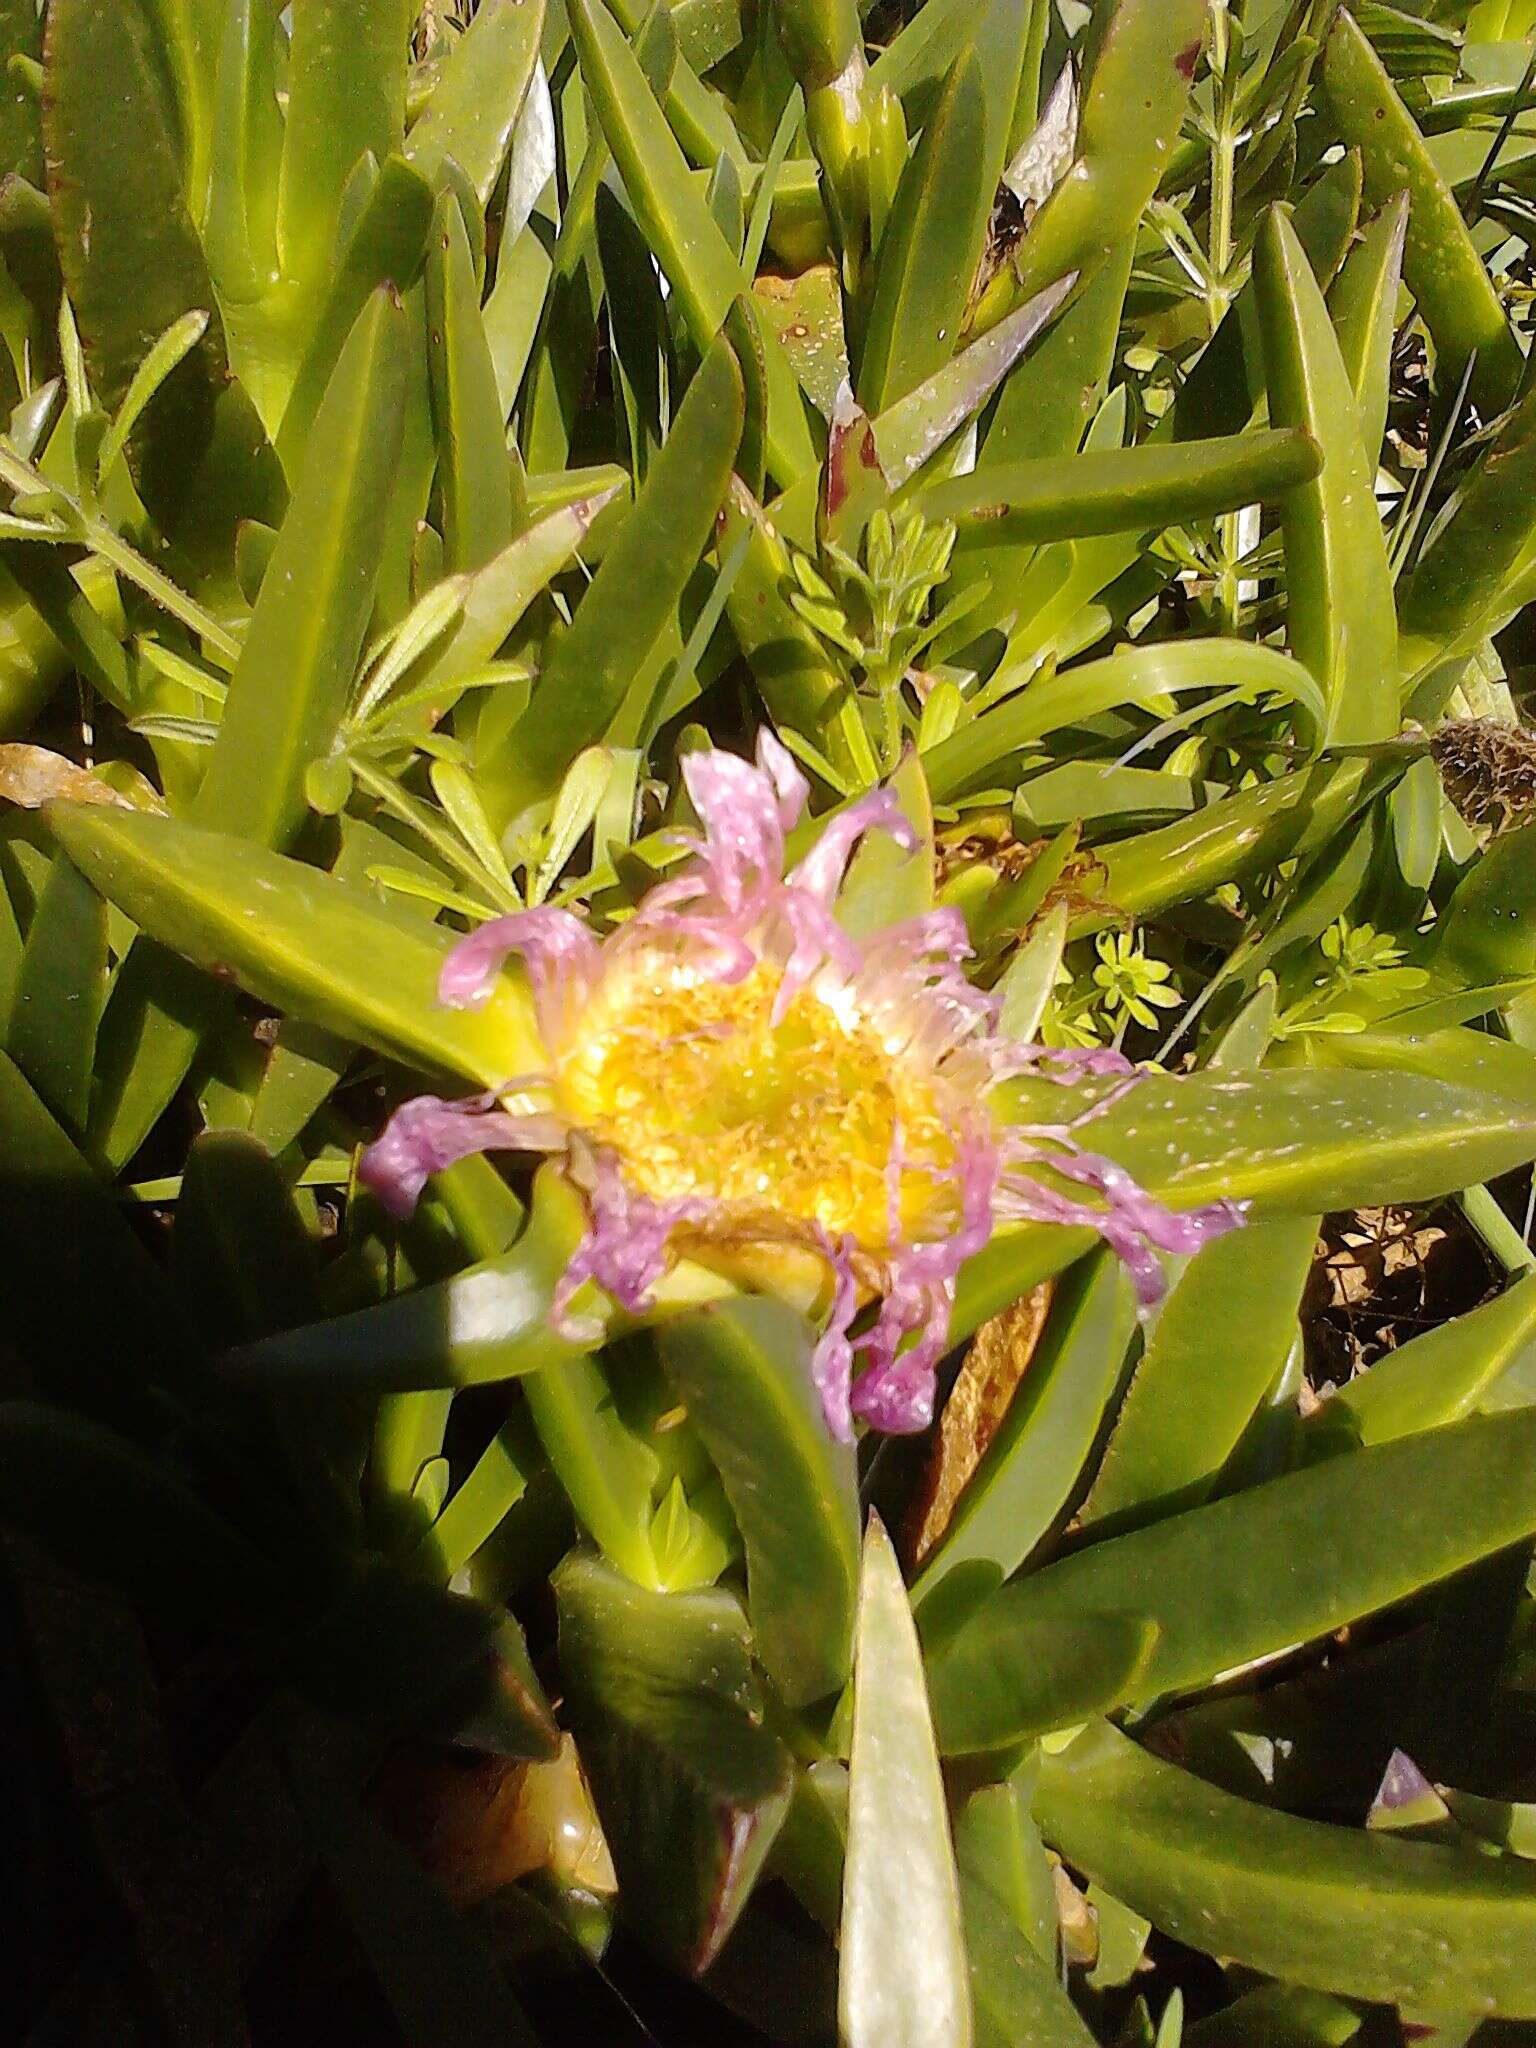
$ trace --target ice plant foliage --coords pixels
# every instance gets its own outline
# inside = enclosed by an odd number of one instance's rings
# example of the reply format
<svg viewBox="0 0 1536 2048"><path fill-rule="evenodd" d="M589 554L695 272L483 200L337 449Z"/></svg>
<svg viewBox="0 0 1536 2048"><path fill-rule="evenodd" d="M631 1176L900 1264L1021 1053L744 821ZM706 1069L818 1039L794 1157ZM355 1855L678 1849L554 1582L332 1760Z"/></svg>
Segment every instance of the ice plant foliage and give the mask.
<svg viewBox="0 0 1536 2048"><path fill-rule="evenodd" d="M882 830L910 849L916 841L890 790L875 790L831 818L808 854L786 872L786 837L804 811L807 783L781 743L764 733L755 764L720 750L690 755L682 772L703 828L681 873L653 887L627 922L601 940L576 915L546 906L491 921L453 949L440 978L444 1003L481 1003L509 954L527 963L548 1070L510 1080L498 1095L454 1103L424 1095L404 1104L363 1160L363 1177L397 1213L409 1213L430 1173L473 1151L561 1152L589 1207L590 1227L557 1288L554 1316L575 1337L571 1301L589 1279L636 1313L675 1256L727 1258L772 1248L812 1253L825 1271L829 1312L814 1364L828 1426L846 1439L855 1416L883 1431L910 1432L929 1423L958 1272L1001 1224L1029 1220L1092 1227L1123 1257L1145 1304L1163 1287L1157 1252L1189 1253L1240 1220L1230 1203L1174 1215L1110 1161L1080 1147L1076 1129L1122 1090L1057 1123L1020 1125L996 1114L992 1091L1020 1074L1065 1081L1109 1074L1134 1087L1136 1074L1115 1052L1054 1050L1001 1036L998 1003L965 978L969 944L958 912L934 910L857 941L839 925L835 906L852 853L865 834Z"/></svg>

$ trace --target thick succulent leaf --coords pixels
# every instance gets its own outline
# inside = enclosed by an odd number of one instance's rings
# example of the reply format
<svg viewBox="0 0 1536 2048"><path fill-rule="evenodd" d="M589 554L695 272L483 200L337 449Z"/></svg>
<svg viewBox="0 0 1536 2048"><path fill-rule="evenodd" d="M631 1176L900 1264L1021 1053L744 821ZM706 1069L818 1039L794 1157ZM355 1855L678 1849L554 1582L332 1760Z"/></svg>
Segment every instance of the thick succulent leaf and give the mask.
<svg viewBox="0 0 1536 2048"><path fill-rule="evenodd" d="M454 935L386 905L379 896L243 840L173 820L91 806L53 806L49 813L55 833L82 871L145 931L207 971L234 981L262 1001L427 1068L457 1073L488 1088L536 1067L541 1057L525 987L503 976L483 1010L451 1010L437 1003L437 981Z"/></svg>
<svg viewBox="0 0 1536 2048"><path fill-rule="evenodd" d="M848 1675L858 1574L858 1509L854 1452L830 1437L810 1373L813 1334L800 1316L767 1298L724 1303L666 1325L661 1350L689 1416L719 1472L746 1550L749 1609L757 1656L781 1697L791 1706L804 1705L840 1688Z"/></svg>
<svg viewBox="0 0 1536 2048"><path fill-rule="evenodd" d="M105 11L89 0L66 0L47 12L45 117L49 191L65 283L86 352L95 401L113 413L157 339L189 311L215 312L214 292L184 193L176 111L168 94L148 0ZM200 343L162 386L146 412L132 455L143 501L195 562L205 560L209 540L233 515L267 517L282 494L276 466L248 397L229 381L220 322L214 317ZM114 81L110 95L100 89L106 76Z"/></svg>
<svg viewBox="0 0 1536 2048"><path fill-rule="evenodd" d="M265 1148L244 1132L207 1130L189 1152L177 1206L172 1251L174 1276L179 1290L212 1347L246 1341L312 1320L319 1312L318 1276L314 1250L288 1184Z"/></svg>
<svg viewBox="0 0 1536 2048"><path fill-rule="evenodd" d="M1516 980L1536 971L1536 887L1531 876L1531 854L1536 845L1536 824L1527 824L1498 838L1460 881L1436 926L1428 959L1438 979L1467 988Z"/></svg>
<svg viewBox="0 0 1536 2048"><path fill-rule="evenodd" d="M62 854L55 860L36 906L18 966L11 1009L5 1032L5 1048L51 1113L77 1137L85 1130L95 1041L106 993L108 932L105 901Z"/></svg>
<svg viewBox="0 0 1536 2048"><path fill-rule="evenodd" d="M0 1467L7 1522L23 1530L72 1570L116 1586L153 1613L208 1623L236 1616L242 1626L255 1630L269 1624L283 1602L281 1578L276 1566L159 1461L97 1422L34 1401L0 1402Z"/></svg>
<svg viewBox="0 0 1536 2048"><path fill-rule="evenodd" d="M876 280L858 355L856 387L861 404L870 414L881 414L916 388L955 352L996 185L989 181L983 76L976 54L966 50L949 75L945 91L901 177L880 244Z"/></svg>
<svg viewBox="0 0 1536 2048"><path fill-rule="evenodd" d="M1338 1998L1293 1984L1273 1983L1245 1993L1228 2006L1198 2022L1185 2035L1192 2048L1341 2048L1361 2031L1362 2015Z"/></svg>
<svg viewBox="0 0 1536 2048"><path fill-rule="evenodd" d="M1261 230L1255 258L1255 276L1273 423L1307 430L1324 452L1322 474L1291 493L1284 505L1289 634L1294 653L1322 683L1329 707L1328 738L1335 744L1363 744L1392 736L1398 725L1398 656L1391 573L1373 487L1377 451L1364 448L1360 410L1323 298L1294 228L1279 209L1272 210Z"/></svg>
<svg viewBox="0 0 1536 2048"><path fill-rule="evenodd" d="M569 562L586 540L599 513L615 500L619 486L611 485L593 494L579 496L547 512L462 585L462 609L455 623L412 673L411 688L425 699L451 703L455 683L489 663L513 632L534 599Z"/></svg>
<svg viewBox="0 0 1536 2048"><path fill-rule="evenodd" d="M893 491L917 478L931 460L982 412L988 401L1062 309L1077 279L1070 277L1046 288L998 325L946 360L935 372L873 422L875 442L883 475ZM776 532L802 546L813 544L819 478L812 472L772 500L770 510Z"/></svg>
<svg viewBox="0 0 1536 2048"><path fill-rule="evenodd" d="M1343 264L1329 297L1329 309L1337 335L1340 353L1360 407L1362 444L1368 458L1374 461L1381 449L1387 423L1404 245L1409 214L1408 195L1402 192L1371 221ZM1405 656L1404 667L1411 672L1412 660Z"/></svg>
<svg viewBox="0 0 1536 2048"><path fill-rule="evenodd" d="M379 164L403 146L408 37L413 9L409 0L313 0L295 12L289 64L290 84L281 174L278 221L280 259L285 276L315 291L329 271L345 188L358 165L370 156Z"/></svg>
<svg viewBox="0 0 1536 2048"><path fill-rule="evenodd" d="M953 1846L916 1630L896 1556L881 1522L872 1517L866 1533L858 1599L847 1841L840 1937L839 2019L846 2048L970 2048L973 2032L967 1959Z"/></svg>
<svg viewBox="0 0 1536 2048"><path fill-rule="evenodd" d="M438 488L442 510L445 569L450 573L475 571L501 552L511 540L513 528L512 475L503 440L504 416L481 311L479 284L458 198L449 191L438 201L426 274L426 298L433 415L438 449Z"/></svg>
<svg viewBox="0 0 1536 2048"><path fill-rule="evenodd" d="M481 207L488 205L529 96L545 24L545 0L484 0L453 51L453 55L424 112L410 130L407 157L429 181L435 180L449 160L462 172Z"/></svg>
<svg viewBox="0 0 1536 2048"><path fill-rule="evenodd" d="M1339 1389L1303 1423L1300 1441L1304 1456L1319 1456L1435 1428L1499 1402L1499 1383L1528 1357L1536 1337L1536 1277L1526 1275L1493 1300L1414 1338Z"/></svg>
<svg viewBox="0 0 1536 2048"><path fill-rule="evenodd" d="M1248 1076L1222 1070L1164 1080L1150 1074L1094 1122L1094 1142L1180 1206L1225 1195L1267 1212L1303 1213L1424 1199L1511 1169L1536 1153L1536 1068L1527 1079L1524 1097L1489 1076L1446 1078L1406 1070L1400 1073L1274 1071ZM1294 1143L1298 1127L1310 1133L1305 1149ZM1034 1094L1036 1107L1051 1099Z"/></svg>
<svg viewBox="0 0 1536 2048"><path fill-rule="evenodd" d="M696 348L709 349L741 289L740 268L687 173L684 158L647 83L638 58L600 0L568 0L572 31L589 91L642 233L683 306ZM815 467L816 454L793 373L775 335L763 330L769 410L767 441L771 469L784 486Z"/></svg>
<svg viewBox="0 0 1536 2048"><path fill-rule="evenodd" d="M561 1671L568 1715L591 1782L620 1882L621 1909L634 1926L667 1957L695 1975L704 1972L719 1953L749 1896L789 1805L794 1775L790 1753L765 1729L745 1619L736 1598L721 1589L668 1594L645 1591L597 1560L577 1553L555 1575Z"/></svg>
<svg viewBox="0 0 1536 2048"><path fill-rule="evenodd" d="M1298 706L1311 733L1319 736L1327 710L1316 680L1304 666L1270 649L1229 640L1197 638L1121 649L1101 659L1039 680L960 728L925 756L925 769L936 800L948 800L994 775L998 766L1060 728L1088 722L1115 708L1151 705L1162 698L1200 689L1240 689L1259 698L1272 694ZM1309 821L1314 823L1323 783L1337 782L1341 796L1361 788L1361 762L1347 776L1325 771L1308 786L1285 779L1213 806L1164 844L1183 858L1162 865L1165 886L1187 877L1190 895L1201 893L1206 865L1200 835L1219 832L1225 859L1239 860L1257 824L1279 819L1306 791ZM1111 849L1106 858L1111 898L1124 902L1122 875L1136 872L1134 840ZM1340 821L1336 804L1326 808L1334 829Z"/></svg>
<svg viewBox="0 0 1536 2048"><path fill-rule="evenodd" d="M1536 393L1528 393L1507 417L1480 461L1464 481L1402 589L1400 603L1405 669L1413 675L1434 661L1467 651L1504 625L1519 598L1519 582L1528 571L1536 538L1536 514L1531 510L1536 489Z"/></svg>
<svg viewBox="0 0 1536 2048"><path fill-rule="evenodd" d="M1165 1082L1150 1076L1094 1122L1094 1145L1127 1167L1146 1188L1180 1206L1222 1198L1252 1201L1258 1214L1304 1214L1424 1199L1512 1169L1536 1152L1536 1069L1521 1050L1463 1031L1449 1062L1441 1038L1343 1039L1357 1071L1274 1071L1247 1078L1218 1069ZM958 1339L1080 1254L1093 1241L1086 1232L1032 1226L1001 1233L962 1272L952 1327ZM1059 1117L1060 1097L1030 1090L1032 1112L1048 1121ZM1295 1142L1299 1127L1310 1133L1307 1146Z"/></svg>
<svg viewBox="0 0 1536 2048"><path fill-rule="evenodd" d="M1013 261L985 291L973 316L975 327L984 328L1045 285L1073 271L1095 271L1134 230L1163 173L1170 150L1179 132L1200 57L1207 17L1206 0L1118 0L1098 36L1094 66L1084 89L1075 163L1050 194Z"/></svg>
<svg viewBox="0 0 1536 2048"><path fill-rule="evenodd" d="M600 1358L575 1356L526 1380L523 1394L542 1447L580 1525L628 1580L659 1594L713 1585L731 1560L737 1540L717 1482L705 1471L681 1469L696 1441L688 1428L657 1429L666 1382L648 1370L652 1360L637 1348Z"/></svg>
<svg viewBox="0 0 1536 2048"><path fill-rule="evenodd" d="M199 225L209 271L225 301L254 304L277 271L277 217L283 132L278 102L278 41L272 16L261 0L230 0L223 10L213 88L213 126L219 145L209 156L206 202Z"/></svg>
<svg viewBox="0 0 1536 2048"><path fill-rule="evenodd" d="M742 38L741 0L683 0L679 7L668 7L667 31L673 48L662 102L668 123L690 162L708 171L723 157L729 157L743 176L754 167L735 120L702 75L714 60L712 53L725 43L734 48ZM652 28L645 0L604 0L626 34L636 39ZM814 186L810 195L818 217L822 210Z"/></svg>
<svg viewBox="0 0 1536 2048"><path fill-rule="evenodd" d="M229 689L220 732L193 811L197 819L271 845L284 845L307 813L303 780L312 761L329 749L346 704L368 622L390 483L399 452L399 426L405 383L406 329L398 299L385 287L367 304L339 358L311 435L289 515L283 524Z"/></svg>
<svg viewBox="0 0 1536 2048"><path fill-rule="evenodd" d="M1413 118L1393 84L1371 40L1349 10L1341 9L1327 44L1320 80L1341 136L1362 152L1367 192L1375 203L1384 205L1406 190L1411 208L1403 261L1406 282L1436 343L1449 396L1474 356L1473 393L1490 415L1512 399L1521 377L1521 356L1483 262L1455 200L1437 170Z"/></svg>
<svg viewBox="0 0 1536 2048"><path fill-rule="evenodd" d="M369 615L399 431L406 339L399 303L385 290L364 310L336 368L310 442L294 505L281 531L233 677L217 741L194 802L193 816L270 845L288 841L306 816L305 775L311 763L330 748L347 702ZM207 991L188 994L152 953L130 964L114 989L108 1013L104 1082L93 1118L93 1140L119 1163L131 1156L179 1085L214 1014Z"/></svg>
<svg viewBox="0 0 1536 2048"><path fill-rule="evenodd" d="M977 455L978 475L1000 466L1076 456L1083 437L1105 399L1117 344L1135 245L1135 236L1127 236L1119 249L1075 293L1060 317L1005 381ZM1019 587L1032 559L1032 543L1007 538L984 522L970 521L957 532L955 570L958 583L989 581L990 591L959 630L973 634L1010 621L1017 609ZM973 350L1004 333L1017 314L970 345Z"/></svg>
<svg viewBox="0 0 1536 2048"><path fill-rule="evenodd" d="M1216 431L1238 431L1248 425L1266 398L1267 385L1261 338L1257 330L1257 285L1250 273L1208 346L1194 363L1175 400L1174 427L1177 438L1196 437ZM1333 284L1355 240L1363 191L1363 172L1358 151L1349 151L1317 177L1296 206L1291 221L1321 290Z"/></svg>
<svg viewBox="0 0 1536 2048"><path fill-rule="evenodd" d="M1053 1961L1040 1956L1021 1936L990 1890L963 1875L961 1884L969 1974L977 2048L1016 2048L1016 2044L1029 2043L1032 2048L1088 2048L1094 2039L1063 1988Z"/></svg>
<svg viewBox="0 0 1536 2048"><path fill-rule="evenodd" d="M49 10L47 36L49 186L66 279L99 401L114 410L155 339L189 308L212 305L212 288L182 192L176 113L166 93L152 9L142 0L129 0L109 17L87 0L68 0ZM109 66L116 88L108 99L99 88Z"/></svg>
<svg viewBox="0 0 1536 2048"><path fill-rule="evenodd" d="M823 749L834 766L853 771L853 761L838 713L848 693L826 647L789 602L790 559L778 532L740 480L732 477L722 522L721 548L728 555L746 542L740 568L727 595L727 614L741 650L749 664L771 721L808 737Z"/></svg>
<svg viewBox="0 0 1536 2048"><path fill-rule="evenodd" d="M1157 1628L1144 1667L1097 1703L1100 1709L1203 1686L1219 1675L1355 1622L1536 1533L1528 1473L1536 1447L1536 1411L1517 1411L1471 1419L1314 1465L1210 1504L1098 1543L998 1592L953 1634L935 1660L931 1676L937 1724L945 1749L990 1750L1079 1717L1084 1703L1053 1700L1039 1646L1059 1630L1071 1641L1087 1616L1114 1613ZM1318 1544L1316 1529L1357 1530L1348 1547Z"/></svg>
<svg viewBox="0 0 1536 2048"><path fill-rule="evenodd" d="M1134 245L1129 237L1119 252L1084 283L1049 331L1006 379L976 460L979 473L997 466L1075 454L1106 392L1124 305Z"/></svg>
<svg viewBox="0 0 1536 2048"><path fill-rule="evenodd" d="M1078 1526L1121 1528L1196 1504L1208 1493L1298 1340L1298 1312L1317 1237L1318 1220L1306 1216L1254 1224L1204 1247L1175 1283L1148 1338L1088 1498L1078 1512Z"/></svg>
<svg viewBox="0 0 1536 2048"><path fill-rule="evenodd" d="M482 1263L439 1283L245 1353L239 1367L245 1374L323 1382L351 1370L365 1387L377 1383L381 1359L417 1371L406 1385L445 1388L478 1380L525 1376L524 1401L540 1447L581 1526L630 1579L657 1590L713 1583L733 1555L737 1538L696 1434L674 1414L664 1430L659 1419L673 1407L664 1375L643 1345L591 1358L614 1320L610 1305L591 1288L593 1333L578 1344L556 1333L552 1318L554 1290L587 1225L582 1198L553 1163L537 1174L528 1213L488 1160L462 1161L435 1183L461 1245ZM662 1293L692 1306L691 1275L686 1269L662 1282Z"/></svg>
<svg viewBox="0 0 1536 2048"><path fill-rule="evenodd" d="M573 619L546 664L527 710L506 744L507 767L492 800L492 814L505 824L527 805L553 795L570 764L586 746L600 742L668 622L712 534L740 441L744 411L742 378L734 353L723 336L712 347L689 389L665 444Z"/></svg>
<svg viewBox="0 0 1536 2048"><path fill-rule="evenodd" d="M511 1420L498 1431L452 1493L430 1527L423 1532L414 1555L446 1584L467 1566L526 1495L531 1472L538 1469L538 1454L524 1429L513 1428ZM441 1430L433 1431L441 1444Z"/></svg>
<svg viewBox="0 0 1536 2048"><path fill-rule="evenodd" d="M252 1345L231 1363L251 1380L355 1388L376 1394L450 1388L520 1377L570 1365L621 1325L599 1296L581 1307L593 1317L594 1333L581 1345L556 1333L550 1324L554 1291L587 1227L583 1201L555 1167L538 1175L527 1228L514 1244L446 1279L394 1296L390 1300ZM727 1295L729 1284L684 1260L656 1289L656 1319L685 1312ZM595 1412L607 1400L602 1386L552 1393L544 1406L547 1421L580 1401ZM639 1528L639 1509L620 1526Z"/></svg>
<svg viewBox="0 0 1536 2048"><path fill-rule="evenodd" d="M979 1887L991 1894L1017 1933L1022 1933L1035 1959L1049 1964L1054 1978L1059 1936L1059 1919L1052 1866L1031 1810L1038 1773L1038 1753L1033 1749L1004 1782L985 1785L965 1799L954 1816L955 1845L969 1932L972 1922L970 1887Z"/></svg>
<svg viewBox="0 0 1536 2048"><path fill-rule="evenodd" d="M42 58L43 22L33 0L5 0L0 9L0 58L7 67L4 85L0 89L0 176L18 175L36 186L42 184L42 149L38 108L33 97L8 68L13 57L38 62Z"/></svg>
<svg viewBox="0 0 1536 2048"><path fill-rule="evenodd" d="M415 1857L357 1799L349 1786L337 1783L313 1748L296 1740L289 1754L289 1775L330 1887L404 2035L421 2048L537 2048L538 2039L512 1992L492 1950Z"/></svg>
<svg viewBox="0 0 1536 2048"><path fill-rule="evenodd" d="M0 567L0 742L26 735L70 669L69 656L36 608L23 597L8 568Z"/></svg>
<svg viewBox="0 0 1536 2048"><path fill-rule="evenodd" d="M1348 1996L1417 2009L1528 2017L1536 2010L1536 1876L1515 1861L1299 1819L1241 1801L1150 1755L1102 1723L1043 1763L1036 1808L1048 1841L1164 1931L1249 1966Z"/></svg>
<svg viewBox="0 0 1536 2048"><path fill-rule="evenodd" d="M595 212L602 179L610 167L610 154L601 132L587 135L585 151L561 211L558 233L547 258L548 271L536 272L542 296L531 339L531 360L523 402L524 423L520 443L525 460L534 470L556 471L569 460L572 437L578 429L601 307L602 281L595 236ZM644 38L639 50L643 63L648 52Z"/></svg>
<svg viewBox="0 0 1536 2048"><path fill-rule="evenodd" d="M927 519L994 522L998 543L1043 542L1134 530L1151 530L1267 501L1317 479L1323 467L1322 451L1306 431L1291 429L1124 450L1105 450L992 465L919 491L915 500Z"/></svg>
<svg viewBox="0 0 1536 2048"><path fill-rule="evenodd" d="M433 216L433 190L419 172L395 156L384 162L350 233L346 236L282 414L276 445L287 470L296 479L301 473L318 413L342 350L373 295L386 285L404 295L420 276Z"/></svg>
<svg viewBox="0 0 1536 2048"><path fill-rule="evenodd" d="M1105 896L1126 915L1149 915L1174 903L1193 900L1232 880L1271 870L1289 859L1319 852L1402 776L1402 762L1374 763L1359 757L1327 762L1217 799L1185 820L1111 844L1104 851ZM1074 918L1075 931L1096 930L1109 920L1098 912Z"/></svg>
<svg viewBox="0 0 1536 2048"><path fill-rule="evenodd" d="M127 1166L186 1077L199 1045L230 1021L234 1011L226 991L192 967L174 951L141 932L115 973L101 1025L87 1137L93 1153L115 1169Z"/></svg>
<svg viewBox="0 0 1536 2048"><path fill-rule="evenodd" d="M922 761L916 754L907 754L887 781L914 836L914 847L908 852L889 833L873 833L862 840L849 866L836 906L839 923L856 938L869 938L893 924L922 915L932 909L934 900L934 815Z"/></svg>

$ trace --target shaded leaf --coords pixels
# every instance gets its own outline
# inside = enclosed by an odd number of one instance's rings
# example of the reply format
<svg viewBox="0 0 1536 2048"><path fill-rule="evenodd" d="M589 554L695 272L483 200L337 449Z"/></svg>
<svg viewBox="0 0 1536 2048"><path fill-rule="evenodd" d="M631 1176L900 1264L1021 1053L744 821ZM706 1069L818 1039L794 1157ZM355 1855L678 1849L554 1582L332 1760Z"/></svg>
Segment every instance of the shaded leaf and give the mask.
<svg viewBox="0 0 1536 2048"><path fill-rule="evenodd" d="M567 1707L618 1871L622 1911L665 1955L695 1975L716 1958L749 1895L789 1804L793 1770L788 1752L764 1728L745 1621L735 1597L719 1589L664 1595L644 1591L593 1558L572 1554L554 1576Z"/></svg>

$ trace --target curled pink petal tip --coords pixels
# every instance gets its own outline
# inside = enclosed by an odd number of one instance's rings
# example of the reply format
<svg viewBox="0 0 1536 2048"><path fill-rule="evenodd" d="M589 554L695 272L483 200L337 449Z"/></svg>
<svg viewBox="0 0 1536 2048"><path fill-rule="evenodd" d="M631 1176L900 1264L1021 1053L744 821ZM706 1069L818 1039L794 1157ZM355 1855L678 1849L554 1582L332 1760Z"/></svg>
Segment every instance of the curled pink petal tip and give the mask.
<svg viewBox="0 0 1536 2048"><path fill-rule="evenodd" d="M452 947L439 976L439 999L450 1008L478 1007L486 1001L506 960L515 953L523 956L541 1008L548 1004L571 975L583 974L594 966L600 953L596 942L582 921L563 909L541 907L492 920Z"/></svg>
<svg viewBox="0 0 1536 2048"><path fill-rule="evenodd" d="M389 1213L403 1219L412 1213L430 1176L471 1155L495 1151L549 1152L563 1148L567 1131L557 1118L536 1114L519 1115L496 1108L490 1096L452 1102L426 1094L412 1099L397 1109L377 1141L365 1150L358 1165L359 1179L376 1194Z"/></svg>

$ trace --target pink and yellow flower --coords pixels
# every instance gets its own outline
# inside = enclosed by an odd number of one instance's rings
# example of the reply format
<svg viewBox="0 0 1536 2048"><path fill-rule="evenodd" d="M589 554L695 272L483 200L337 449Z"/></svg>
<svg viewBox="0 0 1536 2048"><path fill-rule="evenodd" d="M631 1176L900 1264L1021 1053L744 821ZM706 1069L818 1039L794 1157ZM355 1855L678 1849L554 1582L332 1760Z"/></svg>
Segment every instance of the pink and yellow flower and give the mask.
<svg viewBox="0 0 1536 2048"><path fill-rule="evenodd" d="M628 1313L644 1313L656 1283L680 1255L744 1275L769 1256L798 1255L820 1276L824 1324L813 1367L828 1426L846 1440L854 1415L881 1431L912 1432L930 1422L959 1270L1004 1222L1041 1221L1094 1228L1124 1259L1144 1304L1156 1302L1164 1283L1157 1252L1188 1253L1241 1220L1227 1202L1176 1215L1148 1195L1121 1167L1080 1147L1076 1129L1107 1102L1053 1124L1007 1122L993 1100L1000 1083L1022 1075L1065 1081L1114 1073L1134 1087L1136 1074L1116 1053L1055 1051L1001 1035L998 1002L966 980L967 938L959 913L938 909L857 941L838 923L836 903L854 848L874 830L913 848L914 836L890 791L876 790L829 819L811 850L786 872L786 839L804 810L808 785L781 743L764 733L755 765L720 750L689 756L682 771L702 828L685 869L651 889L630 919L601 940L573 913L544 907L493 920L456 946L441 973L441 1000L460 1007L484 1002L508 955L521 954L530 977L548 1067L467 1102L420 1096L401 1107L363 1159L362 1176L397 1214L409 1213L431 1173L474 1151L560 1154L588 1209L588 1230L560 1282L552 1314L570 1336L588 1334L570 1313L576 1292L592 1280Z"/></svg>

